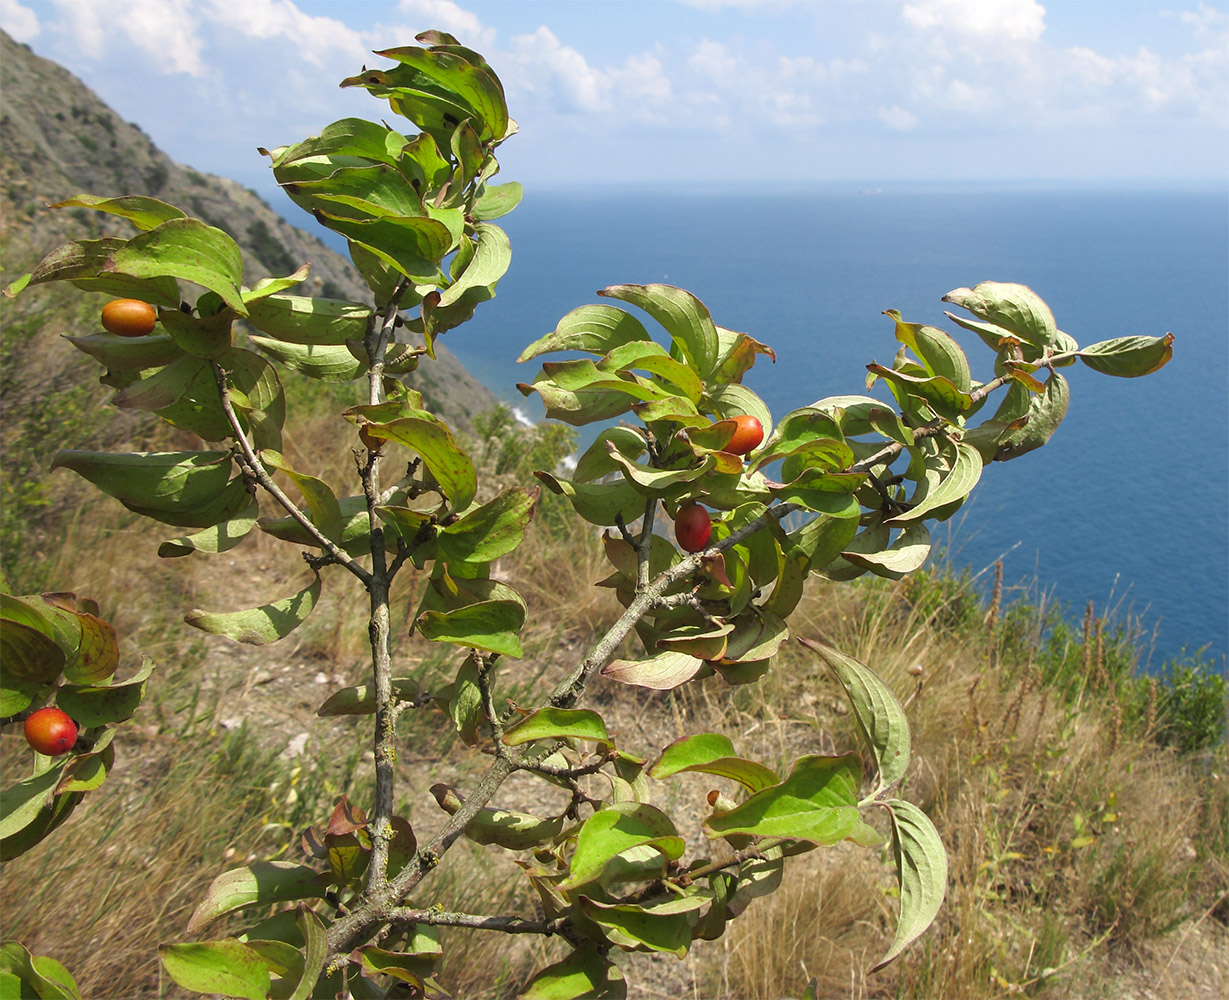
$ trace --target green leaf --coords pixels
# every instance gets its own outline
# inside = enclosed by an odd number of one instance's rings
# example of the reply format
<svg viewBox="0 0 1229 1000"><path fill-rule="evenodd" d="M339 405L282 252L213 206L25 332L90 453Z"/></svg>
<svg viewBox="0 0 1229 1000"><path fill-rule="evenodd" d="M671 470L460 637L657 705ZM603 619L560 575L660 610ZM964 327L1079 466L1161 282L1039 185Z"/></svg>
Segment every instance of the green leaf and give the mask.
<svg viewBox="0 0 1229 1000"><path fill-rule="evenodd" d="M223 635L236 641L254 645L264 645L278 640L293 631L312 611L319 597L321 589L321 577L316 573L311 584L294 596L252 609L230 613L211 613L196 609L185 615L185 623L210 634Z"/></svg>
<svg viewBox="0 0 1229 1000"><path fill-rule="evenodd" d="M835 675L846 692L862 735L873 752L879 774L879 788L893 786L904 777L910 760L911 744L908 723L903 707L889 687L867 665L829 645L800 637L799 642L817 654Z"/></svg>
<svg viewBox="0 0 1229 1000"><path fill-rule="evenodd" d="M332 489L325 483L316 477L297 472L292 469L280 453L266 448L260 452L260 459L263 464L286 474L299 489L308 506L312 523L332 542L340 542L343 530L343 520L338 501Z"/></svg>
<svg viewBox="0 0 1229 1000"><path fill-rule="evenodd" d="M72 793L91 791L101 786L114 764L114 749L110 744L115 731L113 728L105 731L103 736L95 745L96 749L92 752L72 755L65 763L54 793L58 797Z"/></svg>
<svg viewBox="0 0 1229 1000"><path fill-rule="evenodd" d="M705 661L683 652L667 650L640 660L614 660L605 665L601 671L602 675L618 682L658 690L671 690L691 680L704 666Z"/></svg>
<svg viewBox="0 0 1229 1000"><path fill-rule="evenodd" d="M183 356L183 352L168 334L153 334L143 337L129 338L106 333L100 333L84 337L64 337L73 345L113 371L138 371L153 368L160 368Z"/></svg>
<svg viewBox="0 0 1229 1000"><path fill-rule="evenodd" d="M618 373L647 372L681 391L694 404L698 404L703 396L704 386L695 371L687 365L668 356L664 348L654 342L634 342L610 351L597 366L600 370Z"/></svg>
<svg viewBox="0 0 1229 1000"><path fill-rule="evenodd" d="M253 351L234 348L218 359L219 365L225 370L232 404L245 431L251 432L256 448L280 447L280 430L285 418L285 396L273 364ZM233 437L234 433L222 407L212 368L204 367L178 401L157 411L158 416L174 426L190 431L209 441L217 441ZM248 505L245 501L234 508L234 514Z"/></svg>
<svg viewBox="0 0 1229 1000"><path fill-rule="evenodd" d="M610 457L624 472L628 480L640 487L644 494L652 496L664 496L680 484L691 483L701 479L717 467L717 459L710 454L692 467L677 469L657 469L650 465L637 463L626 458L611 444L610 449Z"/></svg>
<svg viewBox="0 0 1229 1000"><path fill-rule="evenodd" d="M19 598L6 594L0 596L0 659L4 666L3 678L6 689L12 681L21 682L21 691L34 690L56 680L67 662L69 653L57 640L54 627L40 607L33 605L33 598Z"/></svg>
<svg viewBox="0 0 1229 1000"><path fill-rule="evenodd" d="M27 286L58 280L72 280L82 278L93 278L101 272L110 259L112 254L125 246L127 241L113 237L106 237L96 240L80 240L61 245L46 255L29 275ZM8 291L15 287L10 285Z"/></svg>
<svg viewBox="0 0 1229 1000"><path fill-rule="evenodd" d="M915 571L925 564L932 547L930 532L923 523L918 522L907 525L890 545L872 552L863 553L848 549L841 554L848 562L884 578L896 580Z"/></svg>
<svg viewBox="0 0 1229 1000"><path fill-rule="evenodd" d="M856 805L861 773L860 760L856 752L835 757L811 755L798 758L785 781L758 792L731 810L714 812L703 824L706 835L714 838L737 834L786 837L821 844L831 844L846 838L855 830L860 821Z"/></svg>
<svg viewBox="0 0 1229 1000"><path fill-rule="evenodd" d="M775 364L776 354L771 348L748 335L723 328L717 327L719 343L719 357L716 365L708 380L716 384L741 382L743 376L753 365L758 354L766 354Z"/></svg>
<svg viewBox="0 0 1229 1000"><path fill-rule="evenodd" d="M981 455L976 448L963 442L955 442L955 460L950 470L932 487L929 477L921 481L913 497L909 509L888 519L886 523L891 526L902 526L921 521L924 517L933 516L938 509L968 496L980 478L983 466Z"/></svg>
<svg viewBox="0 0 1229 1000"><path fill-rule="evenodd" d="M483 845L493 845L512 851L530 850L555 840L563 831L566 818L564 814L551 818L544 818L531 814L483 807L464 829L465 836L473 842ZM430 789L441 808L454 815L463 803L453 788L438 782Z"/></svg>
<svg viewBox="0 0 1229 1000"><path fill-rule="evenodd" d="M852 517L821 515L810 520L800 528L787 535L791 554L796 553L806 558L809 566L819 569L827 565L846 549L858 530L858 517Z"/></svg>
<svg viewBox="0 0 1229 1000"><path fill-rule="evenodd" d="M137 673L121 682L109 685L67 684L59 688L55 702L81 726L94 727L125 721L134 714L143 697L147 680L155 665L153 660L144 658Z"/></svg>
<svg viewBox="0 0 1229 1000"><path fill-rule="evenodd" d="M617 802L594 813L586 820L579 831L568 878L557 886L565 891L599 880L606 884L629 876L636 880L663 873L666 862L681 857L685 845L669 817L660 810L646 803Z"/></svg>
<svg viewBox="0 0 1229 1000"><path fill-rule="evenodd" d="M911 396L922 400L939 414L949 420L955 419L973 408L974 403L969 393L961 390L950 380L943 376L918 376L876 364L867 364L867 370L872 373L868 380L868 387L877 376L889 382L895 395L904 404L903 396Z"/></svg>
<svg viewBox="0 0 1229 1000"><path fill-rule="evenodd" d="M60 963L49 957L32 955L23 945L16 941L7 941L0 945L0 996L13 999L30 997L42 1000L80 1000L80 996L74 979Z"/></svg>
<svg viewBox="0 0 1229 1000"><path fill-rule="evenodd" d="M509 213L519 204L523 196L523 188L519 182L510 182L501 185L486 186L479 197L475 202L471 213L476 220L483 221L493 220Z"/></svg>
<svg viewBox="0 0 1229 1000"><path fill-rule="evenodd" d="M63 794L55 795L50 805L40 808L22 828L10 836L0 839L0 862L6 862L21 855L50 835L71 815L84 796L85 792L67 792Z"/></svg>
<svg viewBox="0 0 1229 1000"><path fill-rule="evenodd" d="M218 941L160 945L159 950L160 958L169 975L180 986L198 993L219 994L251 1000L265 1000L270 988L270 975L268 966L256 951L232 937Z"/></svg>
<svg viewBox="0 0 1229 1000"><path fill-rule="evenodd" d="M579 1000L583 998L623 998L626 992L621 973L594 945L586 944L571 953L565 958L543 969L536 974L519 996L519 1000Z"/></svg>
<svg viewBox="0 0 1229 1000"><path fill-rule="evenodd" d="M639 341L652 342L641 322L624 310L617 307L599 304L582 306L567 313L559 322L555 330L526 347L516 361L523 362L545 353L559 351L582 351L604 356L613 349L624 344Z"/></svg>
<svg viewBox="0 0 1229 1000"><path fill-rule="evenodd" d="M301 904L297 910L296 923L305 941L302 976L287 1000L309 1000L315 993L315 987L324 966L328 951L326 928L318 915Z"/></svg>
<svg viewBox="0 0 1229 1000"><path fill-rule="evenodd" d="M720 346L716 327L708 310L698 298L683 289L663 284L643 285L614 285L599 291L599 295L626 301L646 311L667 331L683 359L705 380L709 377L717 364ZM771 422L761 421L766 428Z"/></svg>
<svg viewBox="0 0 1229 1000"><path fill-rule="evenodd" d="M510 746L520 745L540 739L579 738L612 745L603 721L597 713L589 710L565 709L546 706L533 712L505 730L502 742Z"/></svg>
<svg viewBox="0 0 1229 1000"><path fill-rule="evenodd" d="M929 927L941 906L945 895L948 869L946 853L936 829L924 812L909 802L893 799L886 802L891 815L893 835L893 846L900 888L900 914L895 938L887 954L867 972L875 972L888 964Z"/></svg>
<svg viewBox="0 0 1229 1000"><path fill-rule="evenodd" d="M188 934L197 935L212 921L225 914L253 905L261 906L298 899L323 898L325 888L315 870L296 863L277 861L258 861L248 866L232 869L216 877L191 916L187 929Z"/></svg>
<svg viewBox="0 0 1229 1000"><path fill-rule="evenodd" d="M383 163L366 165L342 166L325 177L310 179L302 177L292 179L289 171L282 171L282 187L294 202L307 212L314 213L318 210L341 217L362 221L385 216L404 217L424 217L425 213L421 197L406 181L406 177L394 166Z"/></svg>
<svg viewBox="0 0 1229 1000"><path fill-rule="evenodd" d="M347 301L290 295L270 295L248 303L249 314L248 321L258 330L279 341L301 345L344 346L348 340L364 340L372 313L371 307Z"/></svg>
<svg viewBox="0 0 1229 1000"><path fill-rule="evenodd" d="M645 453L644 437L636 429L619 426L601 431L594 441L578 459L573 476L576 483L589 483L609 473L618 471L619 465L612 457L610 449L605 444L609 440L619 454L633 462Z"/></svg>
<svg viewBox="0 0 1229 1000"><path fill-rule="evenodd" d="M189 555L196 552L218 553L228 551L242 542L257 524L258 504L254 500L245 510L236 516L197 533L168 540L160 544L157 555L162 558L175 558Z"/></svg>
<svg viewBox="0 0 1229 1000"><path fill-rule="evenodd" d="M456 125L469 117L483 143L502 140L508 133L510 122L501 83L491 68L475 54L458 46L423 48L408 46L379 51L375 54L398 61L401 65L387 72L369 71L343 82L342 86L362 85L378 96L387 96L393 109L439 139L443 135L450 135Z"/></svg>
<svg viewBox="0 0 1229 1000"><path fill-rule="evenodd" d="M14 298L23 290L27 287L32 277L32 271L22 275L3 288L2 295L7 298Z"/></svg>
<svg viewBox="0 0 1229 1000"><path fill-rule="evenodd" d="M1045 391L1039 395L1031 395L1023 418L1024 424L1020 429L1009 428L998 440L998 446L994 454L994 461L1004 461L1016 458L1046 444L1066 415L1069 403L1069 388L1064 376L1053 370L1045 384ZM1009 393L1017 390L1014 385Z"/></svg>
<svg viewBox="0 0 1229 1000"><path fill-rule="evenodd" d="M131 196L108 198L79 193L72 198L47 206L51 209L74 207L84 207L127 219L140 230L148 231L167 221L186 218L185 213L171 205L149 197Z"/></svg>
<svg viewBox="0 0 1229 1000"><path fill-rule="evenodd" d="M1097 371L1114 376L1128 378L1143 376L1159 370L1172 358L1174 337L1171 332L1159 337L1132 336L1112 339L1091 345L1080 350L1077 354L1085 364Z"/></svg>
<svg viewBox="0 0 1229 1000"><path fill-rule="evenodd" d="M0 791L0 840L7 840L35 821L55 788L61 776L62 767L66 760L57 764L53 762L45 769L18 782Z"/></svg>
<svg viewBox="0 0 1229 1000"><path fill-rule="evenodd" d="M726 622L715 625L707 623L697 625L678 625L655 641L654 648L681 652L710 661L722 658L728 647L730 634L735 628L734 623ZM630 579L635 577L635 571L625 574ZM655 576L650 565L650 576Z"/></svg>
<svg viewBox="0 0 1229 1000"><path fill-rule="evenodd" d="M491 501L465 513L461 518L440 530L437 536L440 554L449 561L476 562L490 562L516 549L522 542L526 528L532 518L541 489L527 490L518 486L504 491Z"/></svg>
<svg viewBox="0 0 1229 1000"><path fill-rule="evenodd" d="M580 908L586 916L606 929L609 940L625 950L649 951L673 953L680 958L685 956L691 944L692 913L712 901L708 895L697 895L679 897L671 896L639 904L603 903L581 895L579 902Z"/></svg>
<svg viewBox="0 0 1229 1000"><path fill-rule="evenodd" d="M734 620L735 628L729 640L725 654L720 658L723 663L734 663L766 659L775 655L781 645L789 636L788 626L782 617L765 608L738 615Z"/></svg>
<svg viewBox="0 0 1229 1000"><path fill-rule="evenodd" d="M465 510L473 500L477 489L476 472L468 453L457 444L447 425L424 412L420 415L402 417L387 423L368 423L364 425L371 436L404 444L419 454L426 466L456 511Z"/></svg>
<svg viewBox="0 0 1229 1000"><path fill-rule="evenodd" d="M637 399L650 393L637 392L637 384L631 380L606 379L577 390L565 389L543 372L537 376L532 384L518 383L517 388L525 397L536 391L541 398L548 419L563 421L576 427L599 421L611 419L632 409Z"/></svg>
<svg viewBox="0 0 1229 1000"><path fill-rule="evenodd" d="M458 278L442 292L439 305L445 307L459 300L466 290L471 288L493 286L507 271L511 258L510 242L505 232L496 226L479 222L474 231L477 243L473 258Z"/></svg>
<svg viewBox="0 0 1229 1000"><path fill-rule="evenodd" d="M328 717L346 715L365 715L374 714L376 706L374 685L365 684L343 688L333 693L317 710L316 714L321 717ZM420 695L420 686L416 680L406 677L393 677L391 681L393 698L402 701L409 701Z"/></svg>
<svg viewBox="0 0 1229 1000"><path fill-rule="evenodd" d="M116 407L129 409L156 410L168 407L182 398L194 379L208 368L207 363L197 358L181 355L177 360L145 377L139 378L123 387L110 401Z"/></svg>
<svg viewBox="0 0 1229 1000"><path fill-rule="evenodd" d="M448 642L467 647L519 658L525 654L516 634L525 622L525 607L514 601L496 600L476 603L451 611L424 611L416 620L416 627L424 637L432 641Z"/></svg>
<svg viewBox="0 0 1229 1000"><path fill-rule="evenodd" d="M248 338L261 352L282 365L307 377L327 382L340 382L351 381L365 375L369 369L367 362L359 359L347 346L293 344L253 335Z"/></svg>
<svg viewBox="0 0 1229 1000"><path fill-rule="evenodd" d="M107 494L127 504L170 513L200 508L219 497L227 488L232 467L230 452L144 452L118 453L65 450L57 454L50 469L66 468L76 472Z"/></svg>
<svg viewBox="0 0 1229 1000"><path fill-rule="evenodd" d="M317 217L322 224L365 248L376 257L410 279L425 283L444 283L439 263L453 246L452 234L445 224L434 219L421 217L386 216L369 220L346 219L330 213L318 212Z"/></svg>
<svg viewBox="0 0 1229 1000"><path fill-rule="evenodd" d="M667 746L649 772L651 777L661 779L684 771L708 773L728 778L741 783L753 793L778 783L779 779L771 769L757 762L738 757L728 737L715 733L703 733L682 738Z"/></svg>
<svg viewBox="0 0 1229 1000"><path fill-rule="evenodd" d="M251 309L252 304L303 282L309 276L311 263L305 263L290 275L279 277L268 277L259 279L251 289L243 288L241 292L245 303Z"/></svg>
<svg viewBox="0 0 1229 1000"><path fill-rule="evenodd" d="M170 277L190 281L218 294L226 304L242 317L248 314L240 290L243 274L242 256L236 243L224 232L195 219L184 218L171 220L137 236L113 252L103 269L142 278Z"/></svg>
<svg viewBox="0 0 1229 1000"><path fill-rule="evenodd" d="M1019 284L984 281L971 288L958 288L943 296L942 301L951 303L965 309L980 319L998 326L1026 343L1038 348L1060 346L1059 333L1052 313L1044 301L1030 288Z"/></svg>
<svg viewBox="0 0 1229 1000"><path fill-rule="evenodd" d="M645 508L646 498L628 480L621 478L613 482L573 482L542 471L537 471L533 474L555 494L567 497L578 515L590 523L601 526L613 526L621 520L627 525L642 517Z"/></svg>
<svg viewBox="0 0 1229 1000"><path fill-rule="evenodd" d="M118 645L114 628L80 605L71 594L63 595L47 594L40 599L39 609L52 628L53 637L66 655L63 670L67 681L75 683L95 683L114 674L119 660Z"/></svg>
<svg viewBox="0 0 1229 1000"><path fill-rule="evenodd" d="M930 376L943 376L962 392L969 392L972 387L971 373L966 355L953 338L942 330L921 324L905 323L897 310L892 309L883 312L896 323L896 339L911 348Z"/></svg>

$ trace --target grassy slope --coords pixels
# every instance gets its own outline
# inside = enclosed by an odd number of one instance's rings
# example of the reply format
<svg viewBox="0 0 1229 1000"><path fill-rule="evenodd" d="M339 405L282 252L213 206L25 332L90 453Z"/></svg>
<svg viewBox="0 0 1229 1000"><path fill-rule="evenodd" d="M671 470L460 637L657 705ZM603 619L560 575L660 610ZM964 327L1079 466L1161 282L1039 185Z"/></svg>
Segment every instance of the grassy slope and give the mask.
<svg viewBox="0 0 1229 1000"><path fill-rule="evenodd" d="M1125 968L1148 969L1154 996L1192 995L1161 977L1174 927L1210 912L1200 931L1224 926L1227 860L1224 752L1178 753L1169 718L1127 670L1130 636L1102 629L1070 635L1058 646L1046 641L1045 615L1022 599L992 617L967 582L936 572L898 583L817 584L799 609L796 632L829 640L877 667L907 703L915 730L915 763L904 792L933 814L952 856L951 894L935 928L896 965L869 980L863 971L890 940L892 873L878 854L843 845L798 859L784 889L754 904L722 941L698 945L684 964L634 955L628 971L637 995L795 996L816 976L821 995L991 997L1019 991L1050 996L1116 995ZM90 996L137 996L157 989L156 944L177 937L211 876L253 856L298 858L297 831L325 819L338 793L365 803L363 726L311 717L326 692L365 673L361 600L331 585L316 615L286 642L259 650L196 638L174 623L189 606L239 607L244 581L271 575L285 592L297 572L297 552L262 538L211 561L180 560L147 570L158 532L121 523L106 509L76 527L77 545L57 563L56 587L126 595L118 618L128 644L152 651L160 663L148 704L123 736L115 775L55 837L0 873L3 933L64 961ZM855 746L857 737L834 684L800 648L788 648L759 685L731 690L717 678L665 695L608 685L594 692L595 705L632 751L650 756L685 729L728 731L740 751L780 766L799 754ZM542 529L503 570L530 601L533 625L525 664L505 678L508 696L532 705L531 678L560 671L617 612L608 592L590 588L606 572L593 535L566 540ZM413 719L405 741L401 788L420 836L439 820L425 788L438 779L463 786L482 757L454 743L441 716L429 712ZM510 995L529 967L556 953L555 944L460 931L449 934L463 958L449 962L444 980L461 995ZM532 911L507 856L462 845L433 890L450 905L480 912ZM434 686L449 682L454 665L417 640L400 648L397 663ZM657 785L665 803L698 818L710 778ZM302 443L314 455L324 452L331 424L322 419ZM25 753L15 732L3 737L6 770ZM41 919L63 897L75 902L59 923ZM309 734L304 755L283 752L298 733ZM1210 991L1224 986L1205 966L1195 971Z"/></svg>

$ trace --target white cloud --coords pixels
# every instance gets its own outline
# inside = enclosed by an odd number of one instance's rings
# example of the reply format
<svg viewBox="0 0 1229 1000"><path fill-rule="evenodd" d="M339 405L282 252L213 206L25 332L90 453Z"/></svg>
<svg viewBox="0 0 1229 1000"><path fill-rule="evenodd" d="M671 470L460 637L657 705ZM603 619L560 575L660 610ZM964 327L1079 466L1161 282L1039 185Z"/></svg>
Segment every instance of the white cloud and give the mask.
<svg viewBox="0 0 1229 1000"><path fill-rule="evenodd" d="M802 0L680 0L682 5L706 11L716 11L726 8L733 8L747 10L758 8L783 8L796 5Z"/></svg>
<svg viewBox="0 0 1229 1000"><path fill-rule="evenodd" d="M496 31L488 27L472 12L464 9L451 0L399 0L396 11L409 22L414 33L430 29L445 31L455 36L461 44L485 53L495 45Z"/></svg>
<svg viewBox="0 0 1229 1000"><path fill-rule="evenodd" d="M531 34L518 36L513 39L513 54L522 72L520 81L531 92L540 96L553 97L560 109L568 111L597 112L608 108L605 96L606 85L600 72L590 65L578 50L561 42L549 28L544 25Z"/></svg>
<svg viewBox="0 0 1229 1000"><path fill-rule="evenodd" d="M33 10L23 6L15 0L0 0L0 27L18 42L27 42L39 34L40 27L37 15Z"/></svg>
<svg viewBox="0 0 1229 1000"><path fill-rule="evenodd" d="M920 0L920 2L906 3L902 11L904 19L913 26L923 29L940 29L954 34L970 36L982 41L999 40L1017 42L1034 42L1039 40L1045 29L1045 8L1034 0Z"/></svg>
<svg viewBox="0 0 1229 1000"><path fill-rule="evenodd" d="M687 64L700 76L713 81L729 81L730 69L733 59L725 45L705 38L697 44L687 60Z"/></svg>
<svg viewBox="0 0 1229 1000"><path fill-rule="evenodd" d="M918 123L918 117L910 112L894 105L889 108L882 108L876 113L879 120L888 128L895 131L907 131L913 129Z"/></svg>
<svg viewBox="0 0 1229 1000"><path fill-rule="evenodd" d="M604 114L617 110L621 116L642 120L652 117L654 110L672 98L673 90L660 59L652 53L635 53L628 55L622 65L602 67L592 65L579 50L563 42L544 24L531 34L519 35L512 39L511 67L500 71L509 94L536 99L548 108L566 113Z"/></svg>
<svg viewBox="0 0 1229 1000"><path fill-rule="evenodd" d="M247 39L283 39L293 44L296 57L318 66L328 65L336 55L357 63L367 55L368 50L359 34L342 22L330 17L309 15L300 10L292 0L209 0L201 8L215 25L225 30L234 32Z"/></svg>
<svg viewBox="0 0 1229 1000"><path fill-rule="evenodd" d="M1197 36L1202 36L1224 27L1229 23L1229 15L1200 1L1196 11L1181 11L1178 15L1181 21L1193 26Z"/></svg>
<svg viewBox="0 0 1229 1000"><path fill-rule="evenodd" d="M202 43L196 32L197 24L189 0L95 0L89 4L70 0L52 0L58 15L54 28L69 37L70 45L91 58L99 58L118 44L133 46L139 52L130 54L152 70L163 73L182 73L192 76L201 76L206 69L201 55Z"/></svg>
<svg viewBox="0 0 1229 1000"><path fill-rule="evenodd" d="M128 38L149 57L153 63L164 72L185 73L192 76L200 76L206 71L201 55L202 43L195 30L197 26L192 13L192 5L186 0L127 0L119 19Z"/></svg>

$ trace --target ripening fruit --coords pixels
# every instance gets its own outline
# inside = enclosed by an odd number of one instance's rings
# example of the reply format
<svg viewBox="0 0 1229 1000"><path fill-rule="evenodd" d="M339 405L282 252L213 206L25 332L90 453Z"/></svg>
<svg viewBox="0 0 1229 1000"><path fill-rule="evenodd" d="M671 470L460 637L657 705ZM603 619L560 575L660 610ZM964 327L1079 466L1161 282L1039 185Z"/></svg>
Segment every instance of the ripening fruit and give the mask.
<svg viewBox="0 0 1229 1000"><path fill-rule="evenodd" d="M101 321L104 329L113 334L126 337L138 337L147 335L153 331L157 321L157 312L152 304L136 299L116 299L103 306L101 313Z"/></svg>
<svg viewBox="0 0 1229 1000"><path fill-rule="evenodd" d="M745 455L754 449L762 442L764 436L763 427L759 419L752 415L744 414L732 418L738 425L731 439L723 450L736 455Z"/></svg>
<svg viewBox="0 0 1229 1000"><path fill-rule="evenodd" d="M711 519L706 509L698 503L690 503L681 507L674 521L676 539L683 550L690 553L700 552L708 546L711 534Z"/></svg>
<svg viewBox="0 0 1229 1000"><path fill-rule="evenodd" d="M24 722L24 734L27 741L36 751L47 756L59 756L71 750L77 741L77 727L66 713L55 707L45 707L34 712Z"/></svg>

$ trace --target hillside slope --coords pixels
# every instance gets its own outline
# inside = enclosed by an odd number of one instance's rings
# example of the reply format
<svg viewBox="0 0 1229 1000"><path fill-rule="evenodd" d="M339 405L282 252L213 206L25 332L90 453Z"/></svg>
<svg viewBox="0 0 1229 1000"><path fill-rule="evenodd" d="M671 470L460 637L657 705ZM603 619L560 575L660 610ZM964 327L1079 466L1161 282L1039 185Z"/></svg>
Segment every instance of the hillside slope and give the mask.
<svg viewBox="0 0 1229 1000"><path fill-rule="evenodd" d="M160 198L231 234L243 251L247 284L272 273L283 275L310 261L311 276L302 288L311 294L368 301L367 289L348 260L285 221L254 192L229 179L200 173L173 161L136 125L123 120L65 68L38 56L0 30L0 288L32 268L49 250L71 239L133 234L127 222L81 208L49 211L46 207L80 193L103 195L139 194ZM86 448L158 447L157 421L148 414L119 411L105 405L113 391L97 384L98 367L59 336L97 333L99 298L56 283L0 302L0 448L3 458L0 498L0 545L10 549L5 561L11 567L12 546L26 547L65 506L66 477L48 477L45 471L56 450L67 445ZM408 377L437 413L459 429L468 429L470 416L494 405L495 399L444 347L437 361Z"/></svg>
<svg viewBox="0 0 1229 1000"><path fill-rule="evenodd" d="M174 204L232 235L243 250L249 283L269 274L288 274L304 262L311 262L310 292L330 297L367 299L368 291L350 262L312 236L292 226L254 192L229 179L201 173L175 163L137 125L125 122L67 70L38 56L0 31L0 140L3 198L0 202L0 267L6 284L60 241L81 236L84 230L100 231L108 224L125 236L129 231L125 224L84 210L47 212L44 207L79 193L149 195ZM445 347L421 389L445 418L466 425L469 415L495 403L493 395L467 373Z"/></svg>

